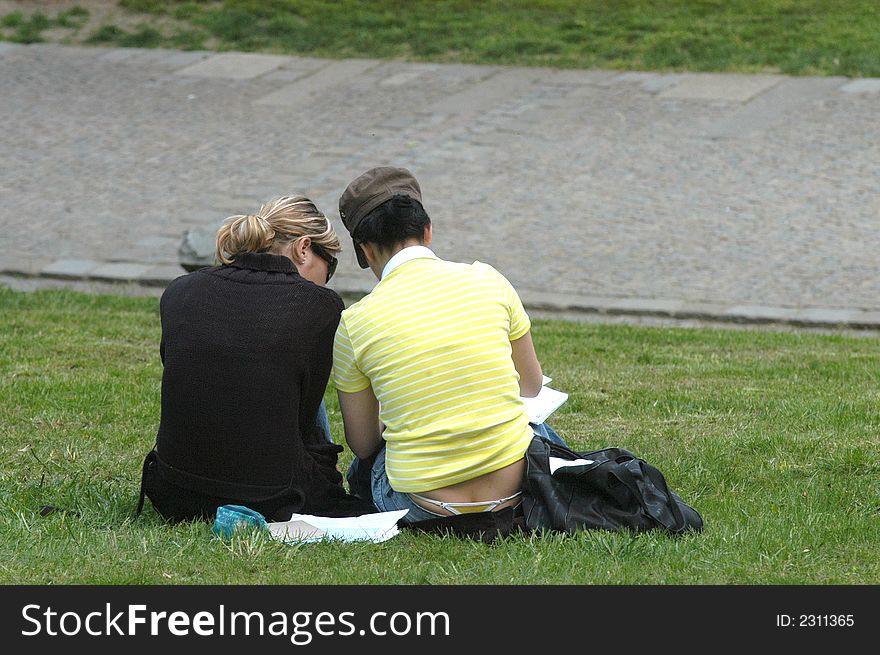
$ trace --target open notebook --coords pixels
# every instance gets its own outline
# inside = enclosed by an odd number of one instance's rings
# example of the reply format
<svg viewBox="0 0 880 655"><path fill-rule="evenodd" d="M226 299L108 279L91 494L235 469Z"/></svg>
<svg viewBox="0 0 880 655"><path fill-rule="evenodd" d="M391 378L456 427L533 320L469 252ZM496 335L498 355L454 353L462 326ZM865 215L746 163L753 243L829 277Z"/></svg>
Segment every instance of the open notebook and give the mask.
<svg viewBox="0 0 880 655"><path fill-rule="evenodd" d="M549 416L568 400L568 394L551 388L546 386L552 379L544 375L543 381L543 385L538 395L532 398L522 398L530 423L537 424L545 422Z"/></svg>

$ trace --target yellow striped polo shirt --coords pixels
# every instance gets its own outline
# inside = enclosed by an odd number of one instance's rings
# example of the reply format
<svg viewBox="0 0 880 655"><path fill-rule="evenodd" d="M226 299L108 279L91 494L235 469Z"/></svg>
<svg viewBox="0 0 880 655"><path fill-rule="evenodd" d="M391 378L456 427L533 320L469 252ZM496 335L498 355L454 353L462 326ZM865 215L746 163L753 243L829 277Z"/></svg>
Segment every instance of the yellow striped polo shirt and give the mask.
<svg viewBox="0 0 880 655"><path fill-rule="evenodd" d="M393 489L402 492L424 492L462 482L502 468L522 458L533 435L519 393L519 378L511 357L511 342L527 334L531 324L518 296L508 281L492 267L483 263L463 264L439 260L429 249L419 246L402 250L404 262L385 274L370 294L344 311L335 337L333 379L338 390L355 393L371 386L380 404L380 419L385 426L387 476Z"/></svg>

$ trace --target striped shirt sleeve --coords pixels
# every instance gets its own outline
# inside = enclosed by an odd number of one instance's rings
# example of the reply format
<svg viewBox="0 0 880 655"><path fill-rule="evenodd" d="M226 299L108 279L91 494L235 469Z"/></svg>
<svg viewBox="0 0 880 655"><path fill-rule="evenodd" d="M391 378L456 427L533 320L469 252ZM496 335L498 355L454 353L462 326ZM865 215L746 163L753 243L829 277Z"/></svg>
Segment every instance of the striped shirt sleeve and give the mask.
<svg viewBox="0 0 880 655"><path fill-rule="evenodd" d="M370 380L361 372L357 366L355 354L343 315L336 332L334 341L332 379L338 391L354 393L365 389L370 386Z"/></svg>
<svg viewBox="0 0 880 655"><path fill-rule="evenodd" d="M531 328L530 320L516 291L507 279L499 273L501 280L502 295L504 303L507 308L510 319L510 326L509 339L513 341L523 337Z"/></svg>

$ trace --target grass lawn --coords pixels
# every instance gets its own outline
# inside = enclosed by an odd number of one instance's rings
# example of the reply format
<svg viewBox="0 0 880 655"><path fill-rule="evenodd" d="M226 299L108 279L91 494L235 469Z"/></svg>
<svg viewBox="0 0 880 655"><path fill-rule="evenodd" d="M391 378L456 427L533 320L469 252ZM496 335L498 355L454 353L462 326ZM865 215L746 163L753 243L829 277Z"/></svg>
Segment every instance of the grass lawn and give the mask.
<svg viewBox="0 0 880 655"><path fill-rule="evenodd" d="M398 58L407 60L643 70L735 71L817 75L880 76L880 4L875 0L619 0L503 0L472 2L465 0L339 0L335 2L312 0L173 0L61 1L47 14L29 2L12 2L18 8L0 16L0 38L28 43L42 40L124 46L259 51L337 58L354 57Z"/></svg>
<svg viewBox="0 0 880 655"><path fill-rule="evenodd" d="M598 532L510 538L491 546L455 539L405 533L381 545L351 544L279 545L253 533L226 543L212 538L209 523L167 525L148 507L141 519L133 520L142 457L151 446L159 418L160 382L158 303L156 299L91 296L61 290L26 294L0 288L0 583L352 583L546 583L675 584L880 583L880 452L880 343L877 339L788 333L624 327L536 321L532 332L545 370L571 397L552 423L578 450L617 445L632 449L665 472L671 487L702 511L707 526L704 534L673 538L657 534L630 535ZM37 515L40 504L67 506L82 514ZM342 430L333 390L327 394L334 432Z"/></svg>

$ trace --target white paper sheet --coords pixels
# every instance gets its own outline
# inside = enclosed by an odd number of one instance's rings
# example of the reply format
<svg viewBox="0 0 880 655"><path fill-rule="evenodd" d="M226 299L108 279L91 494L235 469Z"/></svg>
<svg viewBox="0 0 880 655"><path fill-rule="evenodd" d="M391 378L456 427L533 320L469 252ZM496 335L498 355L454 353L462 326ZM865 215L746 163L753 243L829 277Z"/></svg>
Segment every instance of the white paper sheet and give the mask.
<svg viewBox="0 0 880 655"><path fill-rule="evenodd" d="M548 417L568 399L568 394L548 387L544 386L536 397L530 398L522 398L526 408L526 412L530 423L537 424L545 422Z"/></svg>
<svg viewBox="0 0 880 655"><path fill-rule="evenodd" d="M593 464L594 460L585 459L567 460L549 456L548 461L551 475L560 468L580 466Z"/></svg>
<svg viewBox="0 0 880 655"><path fill-rule="evenodd" d="M268 523L269 533L277 540L284 542L292 542L309 543L324 540L335 540L347 542L362 541L382 542L392 538L400 532L396 522L406 514L409 510L389 511L354 517L344 517L340 518L298 514L293 514L288 522ZM310 536L307 527L311 527L320 532Z"/></svg>

